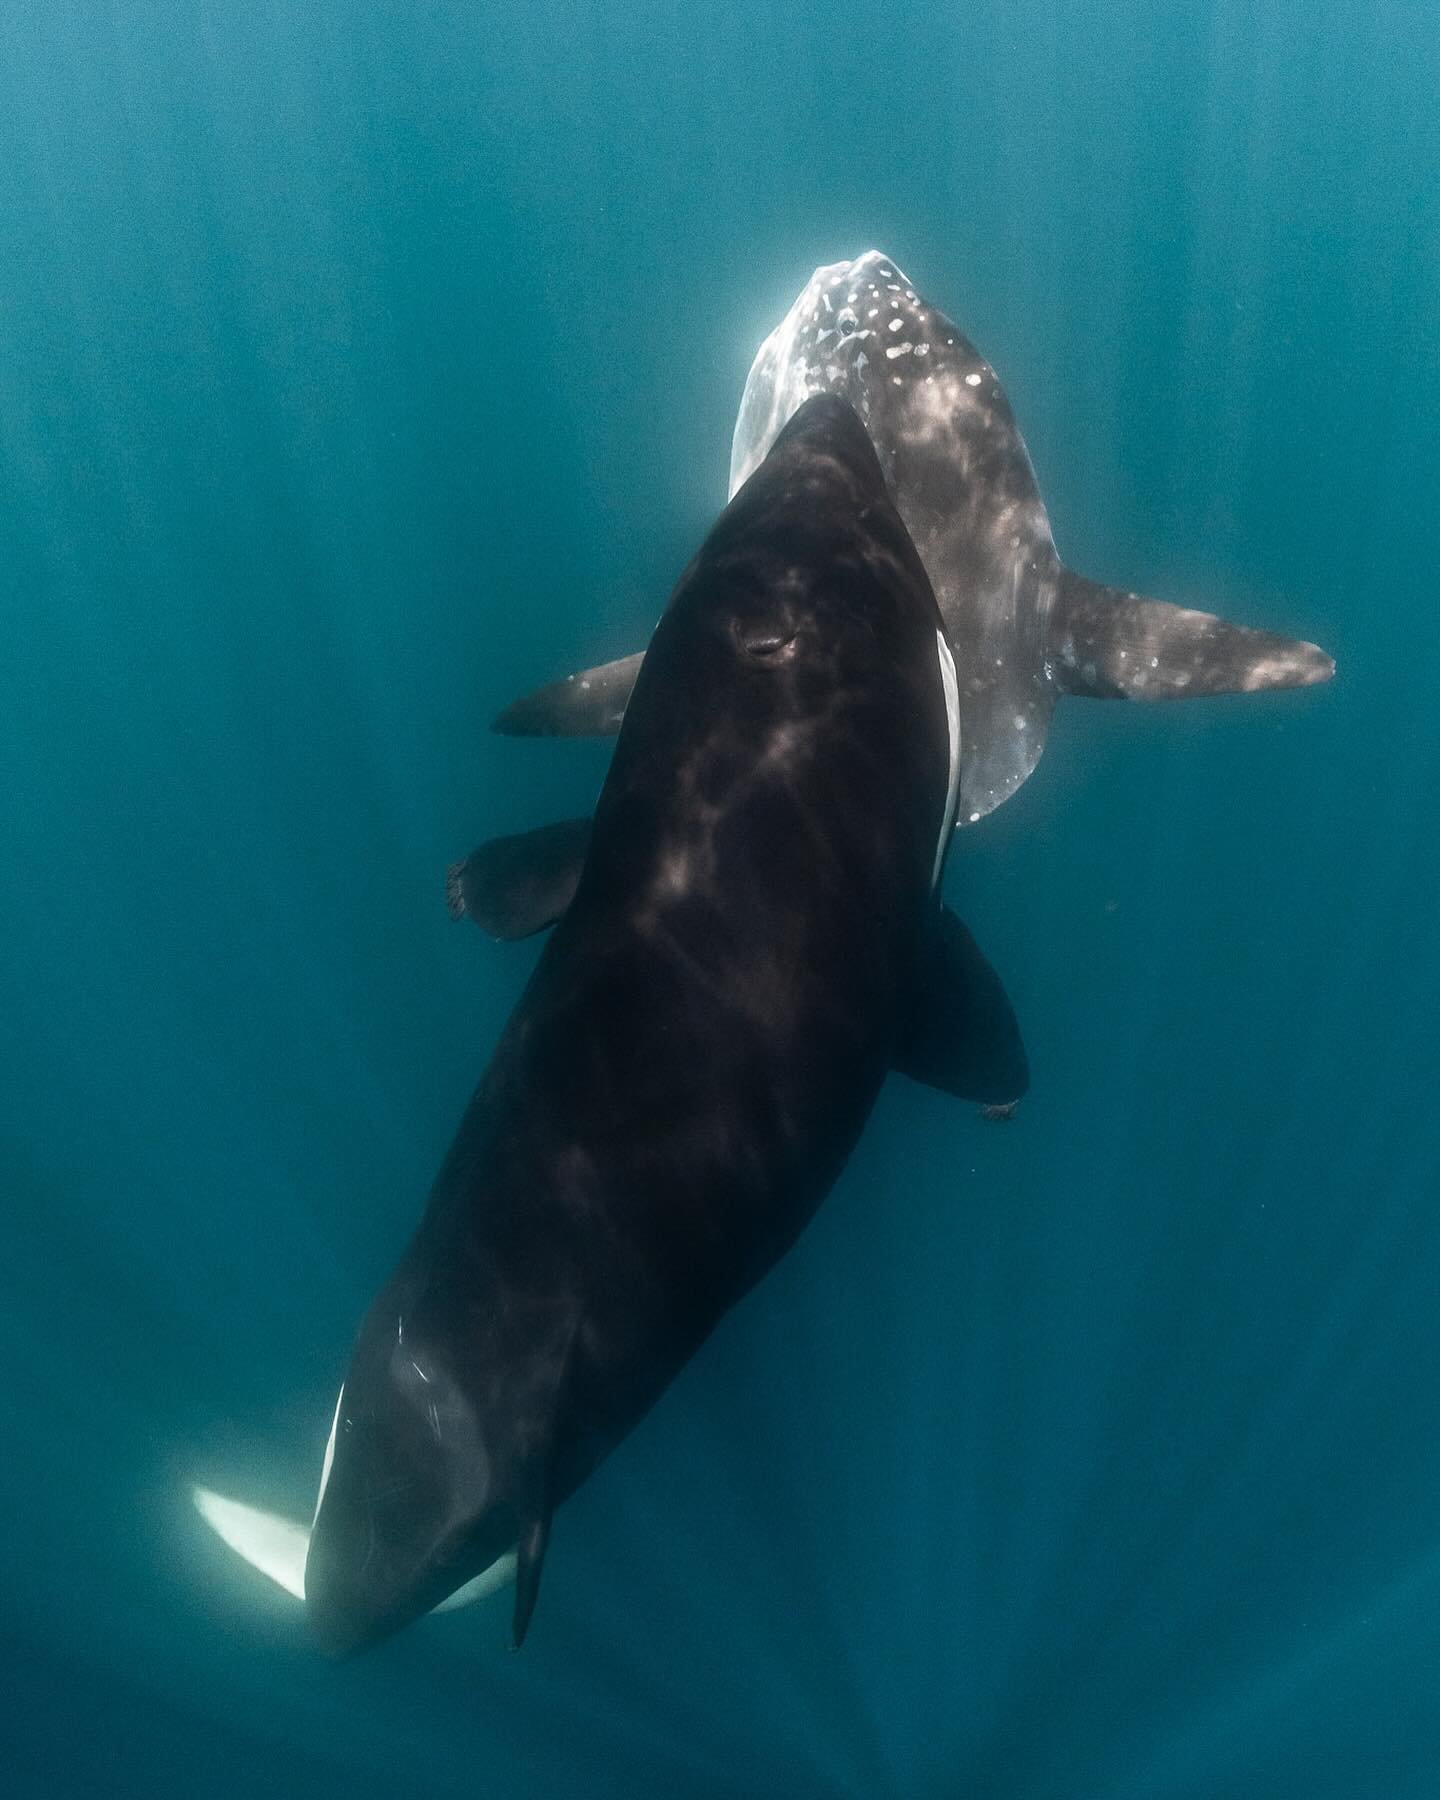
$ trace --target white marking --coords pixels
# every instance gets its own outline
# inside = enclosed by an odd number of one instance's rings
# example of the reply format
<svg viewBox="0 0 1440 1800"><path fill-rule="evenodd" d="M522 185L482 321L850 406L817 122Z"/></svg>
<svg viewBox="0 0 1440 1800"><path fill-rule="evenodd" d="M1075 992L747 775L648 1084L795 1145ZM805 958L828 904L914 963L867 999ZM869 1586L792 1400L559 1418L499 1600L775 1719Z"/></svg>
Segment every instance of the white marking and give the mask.
<svg viewBox="0 0 1440 1800"><path fill-rule="evenodd" d="M304 1600L304 1571L311 1533L298 1523L229 1498L197 1484L191 1490L194 1505L217 1536L240 1557L297 1600ZM515 1579L516 1559L514 1552L506 1554L439 1603L432 1611L447 1612L481 1599Z"/></svg>
<svg viewBox="0 0 1440 1800"><path fill-rule="evenodd" d="M294 1598L304 1600L304 1569L310 1533L300 1524L229 1499L197 1484L192 1490L192 1500L204 1519L227 1546Z"/></svg>
<svg viewBox="0 0 1440 1800"><path fill-rule="evenodd" d="M888 329L893 332L902 329L905 323L904 318L892 318L888 323Z"/></svg>
<svg viewBox="0 0 1440 1800"><path fill-rule="evenodd" d="M982 378L978 372L973 372L966 375L965 380L966 384L972 388L980 385Z"/></svg>
<svg viewBox="0 0 1440 1800"><path fill-rule="evenodd" d="M903 384L902 379L899 375L892 377L893 385L900 388Z"/></svg>
<svg viewBox="0 0 1440 1800"><path fill-rule="evenodd" d="M958 683L953 656L943 633L937 629L937 652L945 698L949 749L949 773L945 806L941 821L932 878L932 889L938 887L943 867L944 857L954 821L960 774L960 724L958 700Z"/></svg>
<svg viewBox="0 0 1440 1800"><path fill-rule="evenodd" d="M904 343L886 348L886 357L892 360L905 355L911 354L914 347L908 343Z"/></svg>
<svg viewBox="0 0 1440 1800"><path fill-rule="evenodd" d="M338 1394L333 1418L322 1464L322 1469L312 1522L312 1530L320 1509L332 1470L336 1438L342 1403L344 1390L343 1382Z"/></svg>

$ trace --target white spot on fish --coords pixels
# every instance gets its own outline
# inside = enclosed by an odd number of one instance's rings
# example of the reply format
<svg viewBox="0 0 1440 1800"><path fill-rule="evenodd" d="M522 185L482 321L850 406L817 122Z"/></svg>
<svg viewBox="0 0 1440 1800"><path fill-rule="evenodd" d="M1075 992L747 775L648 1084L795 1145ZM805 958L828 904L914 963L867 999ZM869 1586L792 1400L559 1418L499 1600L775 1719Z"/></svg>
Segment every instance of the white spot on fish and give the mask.
<svg viewBox="0 0 1440 1800"><path fill-rule="evenodd" d="M896 318L888 321L888 329L893 332L903 328L904 322L903 318Z"/></svg>
<svg viewBox="0 0 1440 1800"><path fill-rule="evenodd" d="M903 385L902 378L897 375L892 378L893 382L893 385L899 387Z"/></svg>
<svg viewBox="0 0 1440 1800"><path fill-rule="evenodd" d="M911 354L914 347L908 343L903 343L895 346L891 346L886 349L886 355L888 359L894 359L906 355Z"/></svg>
<svg viewBox="0 0 1440 1800"><path fill-rule="evenodd" d="M978 372L972 372L965 377L965 384L973 388L980 385L982 378Z"/></svg>

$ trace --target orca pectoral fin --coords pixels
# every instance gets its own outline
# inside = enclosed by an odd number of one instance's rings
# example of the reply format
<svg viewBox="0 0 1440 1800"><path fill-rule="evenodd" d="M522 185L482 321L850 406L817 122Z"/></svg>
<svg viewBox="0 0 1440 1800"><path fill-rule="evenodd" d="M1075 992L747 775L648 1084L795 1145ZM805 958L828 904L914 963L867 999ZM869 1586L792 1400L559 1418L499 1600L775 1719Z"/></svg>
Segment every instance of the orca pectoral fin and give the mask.
<svg viewBox="0 0 1440 1800"><path fill-rule="evenodd" d="M505 940L521 939L554 924L570 904L578 884L590 838L591 820L587 817L544 826L528 832L491 839L447 871L446 900L452 918L472 917L491 936Z"/></svg>
<svg viewBox="0 0 1440 1800"><path fill-rule="evenodd" d="M619 729L644 653L637 653L569 676L538 689L507 706L493 721L492 730L507 735L567 736L614 736Z"/></svg>
<svg viewBox="0 0 1440 1800"><path fill-rule="evenodd" d="M942 910L933 957L923 972L910 1028L895 1065L902 1074L958 1098L1012 1109L1029 1086L1028 1063L1016 1018L998 976L979 949L967 928L949 908Z"/></svg>
<svg viewBox="0 0 1440 1800"><path fill-rule="evenodd" d="M1334 660L1316 645L1233 624L1218 617L1103 586L1063 569L1049 628L1050 664L1063 691L1091 697L1157 700L1307 686L1330 680L1335 670Z"/></svg>

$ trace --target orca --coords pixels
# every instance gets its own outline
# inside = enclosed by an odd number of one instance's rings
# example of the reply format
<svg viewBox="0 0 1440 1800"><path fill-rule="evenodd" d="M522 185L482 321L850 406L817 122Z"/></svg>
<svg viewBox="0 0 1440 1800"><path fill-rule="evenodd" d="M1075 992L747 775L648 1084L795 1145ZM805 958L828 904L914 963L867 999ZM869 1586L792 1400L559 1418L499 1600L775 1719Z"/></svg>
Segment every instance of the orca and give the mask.
<svg viewBox="0 0 1440 1800"><path fill-rule="evenodd" d="M301 1580L293 1571L304 1530L209 1503L207 1518L299 1592L320 1647L344 1655L380 1642L467 1587L516 1579L513 1643L525 1640L556 1509L640 1421L727 1312L791 1247L839 1175L891 1068L962 1098L1009 1104L1029 1080L1020 1032L998 979L940 895L963 765L957 669L925 569L891 500L869 436L847 402L825 394L801 405L716 523L676 587L639 672L577 871L546 888L561 913L460 1124L414 1236L360 1326L336 1408Z"/></svg>
<svg viewBox="0 0 1440 1800"><path fill-rule="evenodd" d="M1090 581L1060 562L1029 456L998 376L949 318L918 293L893 259L873 249L860 257L819 268L757 354L744 389L732 442L731 493L756 469L786 421L809 396L828 391L849 400L869 431L893 499L929 574L960 675L959 702L965 752L957 823L973 824L1019 790L1040 759L1055 703L1063 695L1154 700L1306 686L1330 679L1334 661L1317 647ZM550 684L506 708L494 728L516 735L604 735L617 730L641 661L638 653Z"/></svg>

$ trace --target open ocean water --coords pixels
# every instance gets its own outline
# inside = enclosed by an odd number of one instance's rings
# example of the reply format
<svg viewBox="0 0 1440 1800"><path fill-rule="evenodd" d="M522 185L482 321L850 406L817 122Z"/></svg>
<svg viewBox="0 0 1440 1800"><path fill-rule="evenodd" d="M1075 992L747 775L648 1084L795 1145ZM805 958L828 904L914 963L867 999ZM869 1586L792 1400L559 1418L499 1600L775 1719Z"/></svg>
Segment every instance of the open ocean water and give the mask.
<svg viewBox="0 0 1440 1800"><path fill-rule="evenodd" d="M779 1800L1420 1800L1440 1794L1440 1014L1436 514L1440 460L1440 17L1428 0L1084 0L886 7L525 0L0 2L0 1785L8 1796ZM536 948L493 945L445 916L444 868L481 838L587 808L609 746L498 739L486 724L518 692L640 643L724 497L733 418L751 355L816 266L883 247L995 363L1026 433L1062 555L1090 575L1323 643L1340 665L1330 687L1151 709L1070 701L1028 786L956 843L947 888L1003 976L1025 1026L1035 1085L1010 1126L896 1079L816 1224L558 1519L534 1631L519 1657L506 1650L509 1600L423 1623L367 1658L332 1666L310 1648L295 1604L227 1553L190 1508L193 1480L305 1517L352 1329L404 1241Z"/></svg>

